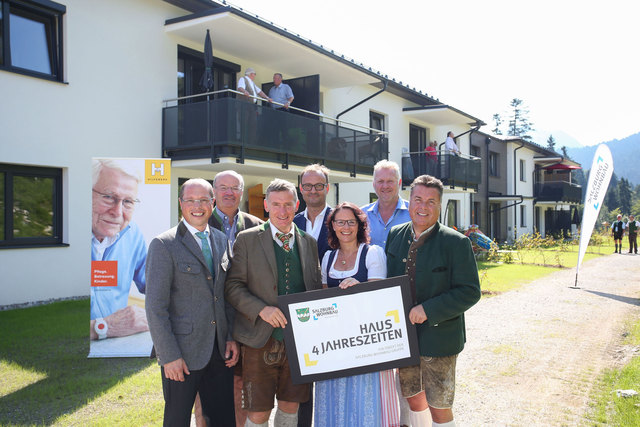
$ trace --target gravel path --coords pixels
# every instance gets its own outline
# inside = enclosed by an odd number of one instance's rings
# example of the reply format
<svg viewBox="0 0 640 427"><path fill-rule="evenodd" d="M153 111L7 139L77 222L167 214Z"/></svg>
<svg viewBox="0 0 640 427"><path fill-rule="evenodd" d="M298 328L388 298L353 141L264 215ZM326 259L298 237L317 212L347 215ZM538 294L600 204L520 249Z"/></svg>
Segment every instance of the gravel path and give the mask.
<svg viewBox="0 0 640 427"><path fill-rule="evenodd" d="M582 264L577 290L571 288L575 280L575 268L560 271L526 285L520 289L483 300L466 313L467 345L458 360L456 400L454 404L454 412L458 426L498 425L503 426L554 425L576 425L583 424L592 385L603 369L622 363L636 350L620 346L626 320L639 318L640 292L640 256L622 253L598 258Z"/></svg>

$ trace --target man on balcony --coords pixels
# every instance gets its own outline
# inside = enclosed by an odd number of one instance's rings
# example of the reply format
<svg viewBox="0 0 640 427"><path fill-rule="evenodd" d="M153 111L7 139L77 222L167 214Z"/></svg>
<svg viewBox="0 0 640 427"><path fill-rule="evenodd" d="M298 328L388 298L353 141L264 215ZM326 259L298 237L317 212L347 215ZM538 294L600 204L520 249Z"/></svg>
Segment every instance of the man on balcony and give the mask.
<svg viewBox="0 0 640 427"><path fill-rule="evenodd" d="M269 96L272 100L272 108L282 111L287 111L294 98L292 90L288 84L282 82L283 78L281 73L275 73L273 77L273 85L269 91Z"/></svg>
<svg viewBox="0 0 640 427"><path fill-rule="evenodd" d="M240 115L240 130L242 137L242 142L246 144L255 144L257 133L257 121L259 112L256 106L257 100L256 96L266 99L270 102L272 101L254 82L256 71L252 68L247 68L244 76L239 79L237 86L237 90L245 95L245 100L249 102L241 107Z"/></svg>
<svg viewBox="0 0 640 427"><path fill-rule="evenodd" d="M454 134L452 130L447 133L447 137L445 143L445 148L447 153L455 155L459 155L460 151L456 144L454 138Z"/></svg>
<svg viewBox="0 0 640 427"><path fill-rule="evenodd" d="M257 99L249 97L260 97L266 99L270 102L272 101L254 82L256 75L256 71L252 68L247 68L244 76L239 79L237 87L237 90L243 93L248 99L254 103L256 103Z"/></svg>

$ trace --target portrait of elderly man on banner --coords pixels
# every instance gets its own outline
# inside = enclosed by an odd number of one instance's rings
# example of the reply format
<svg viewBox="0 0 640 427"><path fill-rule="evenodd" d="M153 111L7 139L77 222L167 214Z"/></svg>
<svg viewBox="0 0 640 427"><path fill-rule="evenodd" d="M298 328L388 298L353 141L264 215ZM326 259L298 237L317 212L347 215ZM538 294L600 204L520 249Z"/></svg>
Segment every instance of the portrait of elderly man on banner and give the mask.
<svg viewBox="0 0 640 427"><path fill-rule="evenodd" d="M92 162L91 205L91 258L90 281L90 311L89 328L90 346L89 357L129 357L150 356L152 345L144 307L146 285L145 272L148 245L152 238L170 226L170 161L165 159L93 158Z"/></svg>

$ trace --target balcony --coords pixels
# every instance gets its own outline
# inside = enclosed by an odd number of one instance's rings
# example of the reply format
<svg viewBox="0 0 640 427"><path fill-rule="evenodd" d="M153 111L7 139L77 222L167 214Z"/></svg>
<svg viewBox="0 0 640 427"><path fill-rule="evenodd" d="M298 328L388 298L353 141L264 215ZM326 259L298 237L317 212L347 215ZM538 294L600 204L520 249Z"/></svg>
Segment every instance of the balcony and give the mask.
<svg viewBox="0 0 640 427"><path fill-rule="evenodd" d="M306 166L311 163L321 163L332 169L351 172L351 176L373 173L373 167L379 160L388 158L388 138L384 133L350 124L345 128L345 123L307 111L291 108L289 112L275 110L268 106L234 97L235 91L226 90L209 94L209 101L201 95L197 98L169 100L178 104L163 108L163 131L162 142L163 156L177 160L203 158L210 158L213 163L224 157L234 157L238 163L244 163L247 159L279 163L285 168L294 165ZM198 102L187 101L202 100Z"/></svg>
<svg viewBox="0 0 640 427"><path fill-rule="evenodd" d="M534 196L537 200L537 202L557 202L580 203L582 199L582 187L579 185L564 181L551 181L553 182L535 183L534 189Z"/></svg>
<svg viewBox="0 0 640 427"><path fill-rule="evenodd" d="M425 174L435 176L443 182L444 186L452 188L461 187L465 190L469 189L478 190L478 186L481 181L481 159L477 157L462 155L456 155L443 151L438 151L433 157L424 152L408 152L403 154L402 163L402 182L403 186L409 186L416 177Z"/></svg>

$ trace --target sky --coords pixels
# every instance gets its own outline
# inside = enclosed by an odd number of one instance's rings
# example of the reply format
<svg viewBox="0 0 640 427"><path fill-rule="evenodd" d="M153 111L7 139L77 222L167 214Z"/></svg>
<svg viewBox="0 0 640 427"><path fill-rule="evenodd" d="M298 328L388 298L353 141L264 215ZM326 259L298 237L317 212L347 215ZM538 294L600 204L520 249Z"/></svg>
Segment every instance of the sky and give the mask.
<svg viewBox="0 0 640 427"><path fill-rule="evenodd" d="M522 99L536 130L533 141L545 146L549 134L555 135L556 147L588 145L625 137L640 131L640 1L636 0L529 0L412 0L340 0L309 1L303 0L233 0L232 4L364 64L484 121L483 131L494 129L492 115L497 112L508 122L509 102L514 98Z"/></svg>

